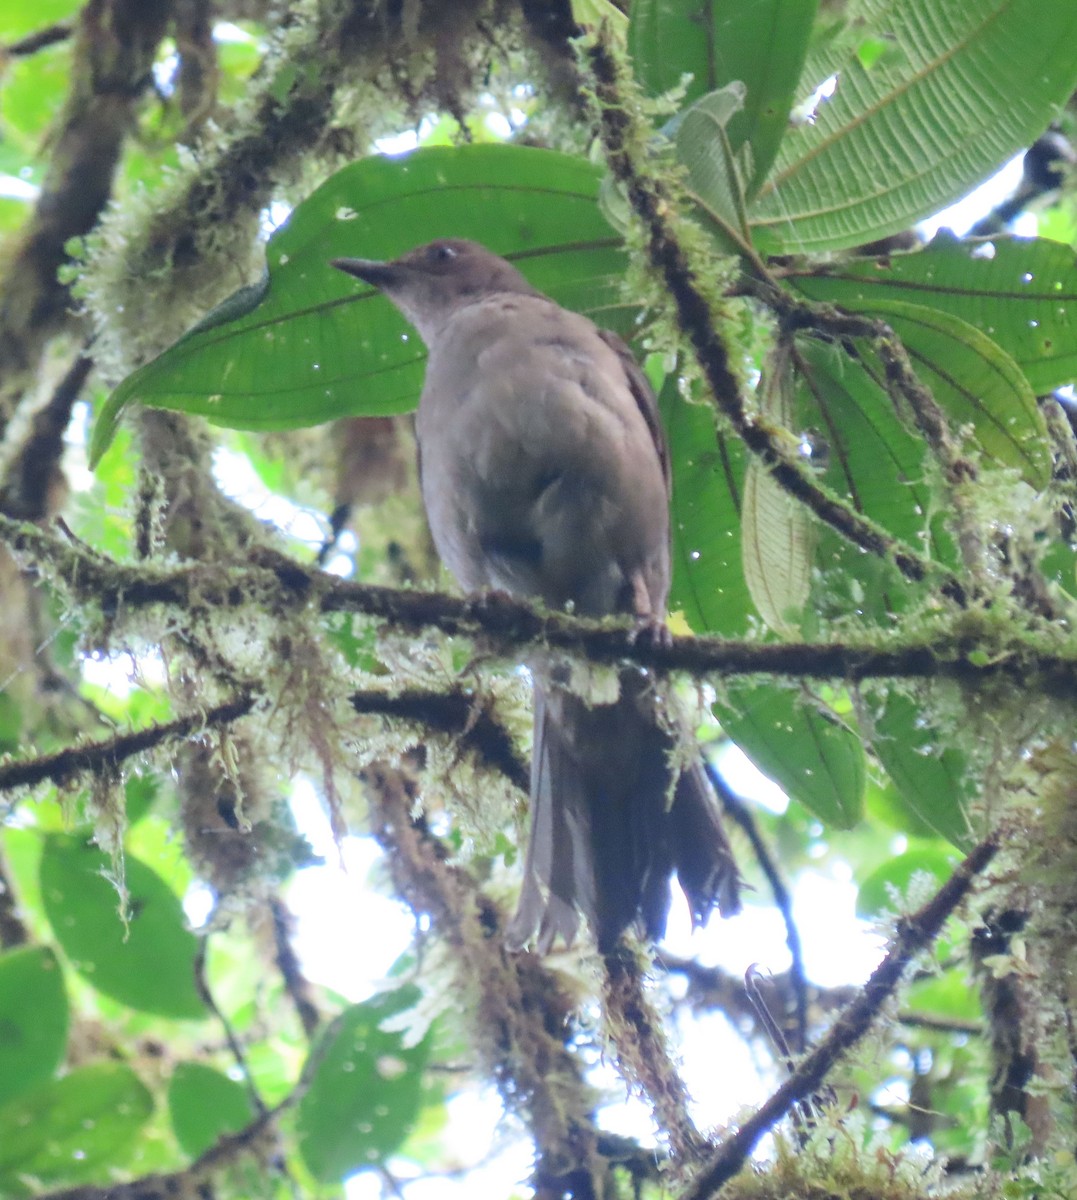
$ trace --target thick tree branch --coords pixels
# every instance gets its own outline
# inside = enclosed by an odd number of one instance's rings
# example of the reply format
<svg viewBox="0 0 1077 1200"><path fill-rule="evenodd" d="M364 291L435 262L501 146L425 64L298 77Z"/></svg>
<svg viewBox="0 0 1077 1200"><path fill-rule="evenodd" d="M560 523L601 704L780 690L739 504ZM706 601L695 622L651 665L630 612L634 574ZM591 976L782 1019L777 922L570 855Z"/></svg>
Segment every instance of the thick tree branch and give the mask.
<svg viewBox="0 0 1077 1200"><path fill-rule="evenodd" d="M114 170L125 138L134 121L139 100L151 80L151 64L172 12L171 0L90 0L80 14L71 70L72 86L52 143L48 170L31 218L6 259L0 281L0 399L14 392L35 369L48 339L70 322L68 287L56 277L66 258L65 242L88 232L95 224L110 195ZM0 424L8 416L0 407Z"/></svg>
<svg viewBox="0 0 1077 1200"><path fill-rule="evenodd" d="M463 995L478 994L470 1005L475 1037L508 1109L521 1113L535 1141L538 1156L533 1183L537 1195L570 1196L575 1200L599 1200L606 1192L607 1165L598 1151L598 1131L592 1119L594 1093L583 1077L583 1064L571 1048L573 1000L556 973L534 954L509 954L505 948L505 924L503 915L464 869L450 861L448 852L414 811L416 795L412 781L400 771L374 764L365 773L374 835L386 851L396 889L418 916L429 917L450 948Z"/></svg>
<svg viewBox="0 0 1077 1200"><path fill-rule="evenodd" d="M864 1036L895 989L914 956L931 944L947 920L967 894L975 878L986 868L998 851L999 840L995 834L976 846L929 902L901 923L889 952L853 1002L841 1014L822 1043L801 1061L795 1072L731 1137L724 1141L684 1195L681 1200L710 1200L742 1167L758 1141L798 1103L817 1091L834 1065Z"/></svg>
<svg viewBox="0 0 1077 1200"><path fill-rule="evenodd" d="M636 637L634 628L620 621L598 622L542 610L527 602L495 594L468 599L441 593L354 583L303 565L275 551L259 546L242 565L197 564L170 569L119 564L30 524L20 524L0 515L0 538L68 590L82 604L95 606L111 621L125 612L159 606L192 612L238 610L252 603L280 617L310 607L323 613L350 612L385 621L406 632L429 629L477 639L488 652L511 655L521 647L561 650L603 665L630 661L663 671L683 671L696 676L754 674L857 682L871 678L948 679L973 688L995 681L1013 682L1059 698L1077 698L1077 648L1049 652L1019 639L1001 647L997 623L979 640L968 622L960 635L944 635L931 642L889 644L881 637L869 643L756 643L708 637L674 637L670 644Z"/></svg>

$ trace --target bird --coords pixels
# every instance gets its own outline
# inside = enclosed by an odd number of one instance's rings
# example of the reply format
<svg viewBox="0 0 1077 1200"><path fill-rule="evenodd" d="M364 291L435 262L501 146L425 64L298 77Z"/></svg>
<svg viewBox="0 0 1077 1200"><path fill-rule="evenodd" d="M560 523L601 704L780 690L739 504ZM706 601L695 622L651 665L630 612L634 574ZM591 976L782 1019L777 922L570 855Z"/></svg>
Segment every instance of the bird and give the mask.
<svg viewBox="0 0 1077 1200"><path fill-rule="evenodd" d="M429 352L415 424L422 498L437 553L465 593L506 593L589 618L621 613L635 620L635 635L665 642L670 581L670 463L655 394L628 347L618 336L536 290L513 264L474 241L443 237L387 261L336 257L331 265L381 291L415 328ZM530 662L534 696L529 835L519 904L506 933L510 947L548 952L559 939L570 946L584 917L602 954L609 954L630 928L657 942L665 932L674 873L698 926L715 907L728 916L740 909L740 878L699 748L671 692L654 673L629 664L618 669L619 695L612 703L593 703L571 689L569 673L541 652Z"/></svg>

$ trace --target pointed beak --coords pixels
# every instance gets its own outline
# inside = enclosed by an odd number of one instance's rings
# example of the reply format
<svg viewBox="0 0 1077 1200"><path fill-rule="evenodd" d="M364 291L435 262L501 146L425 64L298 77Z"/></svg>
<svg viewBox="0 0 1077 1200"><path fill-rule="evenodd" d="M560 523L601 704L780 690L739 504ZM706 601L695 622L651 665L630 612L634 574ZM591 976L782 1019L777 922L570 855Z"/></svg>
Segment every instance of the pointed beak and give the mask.
<svg viewBox="0 0 1077 1200"><path fill-rule="evenodd" d="M331 266L356 277L376 287L381 288L399 278L399 272L394 263L352 258L338 258L331 261Z"/></svg>

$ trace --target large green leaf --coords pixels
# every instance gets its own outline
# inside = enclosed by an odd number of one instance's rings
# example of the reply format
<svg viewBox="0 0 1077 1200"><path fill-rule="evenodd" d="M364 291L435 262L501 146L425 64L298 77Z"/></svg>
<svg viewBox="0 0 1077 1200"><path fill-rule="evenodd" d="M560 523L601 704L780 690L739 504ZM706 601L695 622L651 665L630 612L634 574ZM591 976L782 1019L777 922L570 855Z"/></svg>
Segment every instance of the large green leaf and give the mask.
<svg viewBox="0 0 1077 1200"><path fill-rule="evenodd" d="M177 1065L169 1082L168 1103L172 1125L180 1146L191 1157L197 1157L215 1143L222 1135L242 1130L255 1116L251 1099L246 1088L217 1069L202 1063L185 1062Z"/></svg>
<svg viewBox="0 0 1077 1200"><path fill-rule="evenodd" d="M619 292L627 258L597 205L600 171L584 159L521 146L481 145L425 148L403 158L372 156L341 169L298 206L267 246L268 277L261 285L243 290L168 350L121 382L98 415L91 442L91 461L96 462L109 443L123 407L133 402L199 414L234 428L277 429L310 425L344 416L400 413L414 406L420 390L426 350L387 298L328 265L335 256L390 258L433 237L450 235L474 238L516 262L534 284L566 306L628 333L632 317Z"/></svg>
<svg viewBox="0 0 1077 1200"><path fill-rule="evenodd" d="M837 72L836 92L820 105L814 120L789 129L750 215L753 225L791 251L810 252L853 246L896 232L954 202L1041 133L1077 85L1077 6L1070 0L866 0L859 6L865 27L886 41L891 50L867 67L849 46L841 64L828 65ZM822 75L808 85L823 84Z"/></svg>
<svg viewBox="0 0 1077 1200"><path fill-rule="evenodd" d="M988 243L964 243L941 234L924 250L876 259L855 259L828 270L825 275L791 275L790 280L803 295L860 312L872 309L876 296L945 311L978 329L1004 350L1022 370L1033 388L1039 395L1077 380L1077 265L1072 247L1040 239L997 238Z"/></svg>
<svg viewBox="0 0 1077 1200"><path fill-rule="evenodd" d="M926 525L932 497L924 478L924 449L922 440L912 434L898 418L888 395L859 365L836 347L805 338L798 345L798 362L796 419L798 429L812 429L821 461L825 462L824 481L854 507L909 544L917 548ZM935 544L932 554L937 557L941 548Z"/></svg>
<svg viewBox="0 0 1077 1200"><path fill-rule="evenodd" d="M348 1008L327 1032L313 1052L317 1065L309 1087L298 1108L296 1122L301 1154L312 1174L321 1182L335 1182L362 1168L382 1163L408 1135L420 1108L424 1064L428 1055L427 1039L409 1048L400 1033L385 1031L381 1026L388 1017L413 1005L419 993L411 985Z"/></svg>
<svg viewBox="0 0 1077 1200"><path fill-rule="evenodd" d="M724 729L760 770L830 827L845 829L855 824L862 812L865 784L864 754L857 733L813 695L773 684L727 683L713 709Z"/></svg>
<svg viewBox="0 0 1077 1200"><path fill-rule="evenodd" d="M37 947L12 950L0 955L0 1104L49 1079L64 1057L68 1027L68 1004L59 963L50 949Z"/></svg>
<svg viewBox="0 0 1077 1200"><path fill-rule="evenodd" d="M865 313L884 319L900 338L920 379L929 387L955 429L971 426L974 444L988 460L1017 469L1031 486L1042 489L1051 477L1051 456L1044 419L1037 405L1035 395L1017 364L990 338L968 323L946 312L877 296L873 307ZM865 359L874 357L874 351L862 344ZM878 368L880 378L885 374L881 364Z"/></svg>
<svg viewBox="0 0 1077 1200"><path fill-rule="evenodd" d="M679 394L676 377L668 376L658 399L667 435L673 475L671 510L673 576L670 598L671 611L681 611L693 632L740 636L747 630L750 616L755 612L744 578L741 550L740 513L745 467L743 446L717 433L713 406L688 402Z"/></svg>
<svg viewBox="0 0 1077 1200"><path fill-rule="evenodd" d="M972 797L973 784L966 756L946 739L909 695L893 690L888 692L865 693L866 702L876 705L879 711L872 718L870 731L872 751L889 775L906 805L935 832L965 851L970 850L975 838L968 817L968 803Z"/></svg>
<svg viewBox="0 0 1077 1200"><path fill-rule="evenodd" d="M107 1181L110 1171L125 1164L131 1156L139 1131L153 1111L153 1098L129 1066L117 1063L101 1063L80 1068L0 1108L0 1197L18 1197L33 1194L24 1181L30 1179L41 1185L72 1184L93 1180Z"/></svg>
<svg viewBox="0 0 1077 1200"><path fill-rule="evenodd" d="M173 1018L200 1018L206 1011L195 985L196 938L188 931L179 899L153 869L130 854L126 856L124 866L128 916L127 926L120 918L120 895L105 875L111 865L108 856L79 838L51 834L46 840L39 870L44 909L57 939L71 963L97 990L135 1008Z"/></svg>
<svg viewBox="0 0 1077 1200"><path fill-rule="evenodd" d="M728 127L729 144L735 154L746 144L751 150L751 168L744 179L749 195L765 176L775 156L785 131L816 11L816 0L655 0L634 0L630 11L629 48L637 76L652 96L679 86L684 72L693 75L686 92L689 101L739 80L745 85L745 104Z"/></svg>

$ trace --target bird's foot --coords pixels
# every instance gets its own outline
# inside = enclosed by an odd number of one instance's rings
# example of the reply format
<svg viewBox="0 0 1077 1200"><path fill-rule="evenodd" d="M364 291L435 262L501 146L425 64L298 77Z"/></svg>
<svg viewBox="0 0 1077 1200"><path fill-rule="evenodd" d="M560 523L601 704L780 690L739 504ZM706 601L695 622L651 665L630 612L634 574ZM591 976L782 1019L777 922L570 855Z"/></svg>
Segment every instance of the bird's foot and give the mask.
<svg viewBox="0 0 1077 1200"><path fill-rule="evenodd" d="M652 614L637 617L635 628L629 634L630 645L640 642L649 643L653 646L667 649L673 645L673 635L665 621Z"/></svg>

